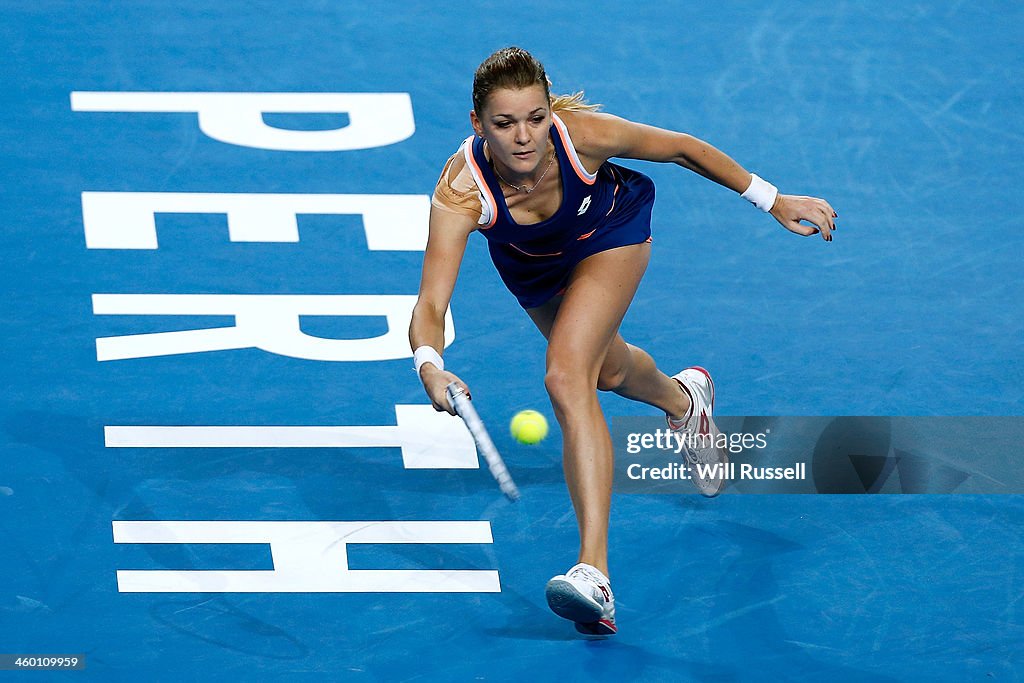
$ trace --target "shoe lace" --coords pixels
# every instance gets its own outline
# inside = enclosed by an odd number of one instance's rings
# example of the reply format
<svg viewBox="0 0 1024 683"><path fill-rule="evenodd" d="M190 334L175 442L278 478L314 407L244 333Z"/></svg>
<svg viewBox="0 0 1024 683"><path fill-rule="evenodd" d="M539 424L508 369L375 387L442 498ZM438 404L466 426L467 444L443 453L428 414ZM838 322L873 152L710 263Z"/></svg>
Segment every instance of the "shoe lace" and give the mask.
<svg viewBox="0 0 1024 683"><path fill-rule="evenodd" d="M703 436L698 433L699 419L695 416L682 420L676 420L669 416L665 416L671 430L684 435L685 442L683 451L687 460L693 464L711 463L715 447L713 443L703 440L711 435ZM698 444L694 444L698 438L702 440Z"/></svg>
<svg viewBox="0 0 1024 683"><path fill-rule="evenodd" d="M570 574L577 575L582 574L587 579L598 585L603 585L610 588L609 582L597 572L597 571L586 566L577 566Z"/></svg>
<svg viewBox="0 0 1024 683"><path fill-rule="evenodd" d="M687 449L687 457L693 464L714 464L717 460L716 448L712 445L701 448Z"/></svg>

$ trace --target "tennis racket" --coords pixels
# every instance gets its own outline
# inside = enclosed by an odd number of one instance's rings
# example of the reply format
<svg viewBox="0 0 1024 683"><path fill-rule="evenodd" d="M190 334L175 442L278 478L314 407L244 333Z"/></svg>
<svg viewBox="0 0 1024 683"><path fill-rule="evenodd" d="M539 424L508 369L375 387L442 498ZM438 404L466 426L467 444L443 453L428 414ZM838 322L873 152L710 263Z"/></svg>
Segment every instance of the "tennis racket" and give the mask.
<svg viewBox="0 0 1024 683"><path fill-rule="evenodd" d="M450 404L456 412L463 420L474 440L479 453L483 455L493 477L498 483L501 490L510 501L517 501L520 496L519 492L503 461L465 390L452 381L446 388L446 395Z"/></svg>

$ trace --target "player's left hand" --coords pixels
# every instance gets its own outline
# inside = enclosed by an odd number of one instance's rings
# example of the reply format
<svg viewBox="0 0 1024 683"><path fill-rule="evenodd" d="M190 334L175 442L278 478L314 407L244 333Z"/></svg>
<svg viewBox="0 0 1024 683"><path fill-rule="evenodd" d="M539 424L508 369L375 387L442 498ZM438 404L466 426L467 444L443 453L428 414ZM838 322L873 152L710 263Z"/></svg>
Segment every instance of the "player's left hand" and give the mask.
<svg viewBox="0 0 1024 683"><path fill-rule="evenodd" d="M836 213L829 203L822 199L804 196L784 195L780 194L770 212L782 226L794 233L804 236L808 236L819 233L825 241L832 241L832 233L836 228L834 219L838 217ZM801 224L801 220L811 223L817 227Z"/></svg>

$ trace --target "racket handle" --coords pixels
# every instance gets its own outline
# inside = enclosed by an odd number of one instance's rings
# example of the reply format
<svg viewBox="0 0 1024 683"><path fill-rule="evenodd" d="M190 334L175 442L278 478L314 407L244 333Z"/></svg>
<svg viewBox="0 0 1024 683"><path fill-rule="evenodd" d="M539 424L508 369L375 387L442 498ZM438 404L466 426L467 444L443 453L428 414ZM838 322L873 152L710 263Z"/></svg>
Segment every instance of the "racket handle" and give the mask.
<svg viewBox="0 0 1024 683"><path fill-rule="evenodd" d="M499 485L502 492L512 501L518 500L520 496L518 489L470 399L466 394L464 389L453 382L446 387L446 394L449 402L458 415L462 418L474 441L479 452L484 458L492 475Z"/></svg>

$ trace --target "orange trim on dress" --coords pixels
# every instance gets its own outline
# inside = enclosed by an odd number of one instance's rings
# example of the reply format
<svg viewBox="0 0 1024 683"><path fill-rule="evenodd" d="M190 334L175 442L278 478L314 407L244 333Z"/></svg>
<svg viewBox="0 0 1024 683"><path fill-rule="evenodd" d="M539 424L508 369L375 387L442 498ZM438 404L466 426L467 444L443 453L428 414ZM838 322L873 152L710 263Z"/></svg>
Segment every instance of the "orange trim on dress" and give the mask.
<svg viewBox="0 0 1024 683"><path fill-rule="evenodd" d="M532 257L543 257L558 256L563 254L562 251L546 254L533 254L525 251L520 248L513 243L509 243L509 247L510 246L518 251L523 254Z"/></svg>
<svg viewBox="0 0 1024 683"><path fill-rule="evenodd" d="M498 206L481 170L476 162L473 152L473 144L474 136L470 136L464 143L466 150L465 155L467 163L471 165L471 170L479 190L487 203L491 214L489 222L485 225L481 226L481 229L488 229L494 226L497 220L498 212Z"/></svg>
<svg viewBox="0 0 1024 683"><path fill-rule="evenodd" d="M552 117L555 124L555 128L561 139L569 160L579 178L588 185L593 185L596 181L597 177L597 173L591 174L586 171L578 157L577 153L568 133L567 127L556 114L552 113Z"/></svg>
<svg viewBox="0 0 1024 683"><path fill-rule="evenodd" d="M605 216L611 215L615 207L617 199L617 194L619 187L617 183L613 192L613 200L611 206Z"/></svg>

